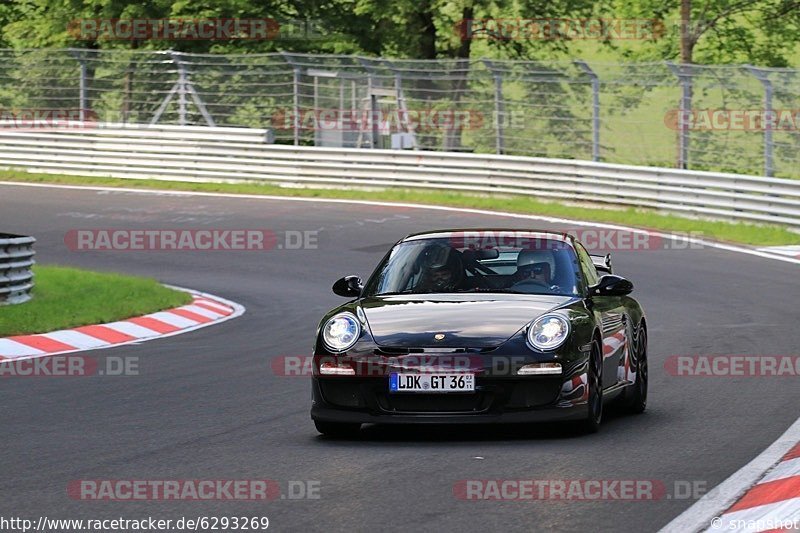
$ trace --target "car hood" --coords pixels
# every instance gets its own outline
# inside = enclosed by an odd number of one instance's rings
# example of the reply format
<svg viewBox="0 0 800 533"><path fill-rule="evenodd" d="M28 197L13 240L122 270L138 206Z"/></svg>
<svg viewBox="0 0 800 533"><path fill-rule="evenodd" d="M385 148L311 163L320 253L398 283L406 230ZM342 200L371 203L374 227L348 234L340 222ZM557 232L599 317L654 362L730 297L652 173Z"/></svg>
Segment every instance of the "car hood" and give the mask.
<svg viewBox="0 0 800 533"><path fill-rule="evenodd" d="M568 296L503 294L444 294L440 295L395 295L364 298L360 304L364 311L375 342L382 347L423 347L482 348L498 346L515 334L528 323L542 314L576 299ZM438 341L433 338L438 334L444 334L444 338Z"/></svg>

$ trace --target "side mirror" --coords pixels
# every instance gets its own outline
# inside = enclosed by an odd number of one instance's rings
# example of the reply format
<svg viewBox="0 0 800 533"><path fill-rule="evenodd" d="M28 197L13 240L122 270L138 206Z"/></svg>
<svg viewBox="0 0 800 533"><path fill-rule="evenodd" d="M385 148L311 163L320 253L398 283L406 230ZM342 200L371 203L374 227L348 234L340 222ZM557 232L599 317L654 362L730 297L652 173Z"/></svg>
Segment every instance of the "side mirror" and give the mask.
<svg viewBox="0 0 800 533"><path fill-rule="evenodd" d="M335 294L345 297L358 297L360 294L363 287L361 278L358 276L353 275L349 276L346 276L338 280L333 284L332 289Z"/></svg>
<svg viewBox="0 0 800 533"><path fill-rule="evenodd" d="M597 284L589 288L589 292L590 296L619 296L626 295L632 292L633 288L633 284L628 280L619 276L613 275L603 275Z"/></svg>
<svg viewBox="0 0 800 533"><path fill-rule="evenodd" d="M611 254L610 253L603 255L594 255L590 254L591 260L597 271L603 274L613 274L613 271L611 261Z"/></svg>

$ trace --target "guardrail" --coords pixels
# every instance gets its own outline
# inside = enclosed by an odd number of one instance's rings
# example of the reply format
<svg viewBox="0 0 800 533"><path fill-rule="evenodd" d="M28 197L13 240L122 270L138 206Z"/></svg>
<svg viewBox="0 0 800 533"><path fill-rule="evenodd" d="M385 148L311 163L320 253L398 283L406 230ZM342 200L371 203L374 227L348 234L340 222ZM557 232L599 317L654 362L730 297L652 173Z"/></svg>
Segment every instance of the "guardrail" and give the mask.
<svg viewBox="0 0 800 533"><path fill-rule="evenodd" d="M267 144L268 130L260 129L130 125L88 123L79 128L54 128L25 131L0 125L0 167L22 169L33 172L143 179L147 178L192 181L219 181L240 180L323 187L340 186L422 188L451 190L476 193L522 194L546 200L597 203L651 208L688 215L800 227L800 180L622 165L573 160L406 150L376 150L310 147Z"/></svg>
<svg viewBox="0 0 800 533"><path fill-rule="evenodd" d="M6 305L23 303L31 299L31 292L34 285L33 275L31 268L35 262L33 258L35 254L33 247L36 238L31 237L0 233L0 305Z"/></svg>

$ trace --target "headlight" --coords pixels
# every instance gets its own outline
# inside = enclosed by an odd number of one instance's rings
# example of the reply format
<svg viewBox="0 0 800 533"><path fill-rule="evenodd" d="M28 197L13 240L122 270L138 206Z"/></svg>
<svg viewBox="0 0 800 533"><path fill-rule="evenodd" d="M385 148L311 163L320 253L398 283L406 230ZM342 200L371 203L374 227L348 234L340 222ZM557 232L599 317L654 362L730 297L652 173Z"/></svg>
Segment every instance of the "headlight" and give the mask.
<svg viewBox="0 0 800 533"><path fill-rule="evenodd" d="M566 339L570 330L569 320L559 315L544 315L533 322L528 331L528 339L530 344L537 349L545 351L554 349L561 345Z"/></svg>
<svg viewBox="0 0 800 533"><path fill-rule="evenodd" d="M361 331L361 327L359 321L353 314L345 312L334 316L327 321L323 328L322 337L325 344L328 349L333 352L344 352L353 346L359 338Z"/></svg>

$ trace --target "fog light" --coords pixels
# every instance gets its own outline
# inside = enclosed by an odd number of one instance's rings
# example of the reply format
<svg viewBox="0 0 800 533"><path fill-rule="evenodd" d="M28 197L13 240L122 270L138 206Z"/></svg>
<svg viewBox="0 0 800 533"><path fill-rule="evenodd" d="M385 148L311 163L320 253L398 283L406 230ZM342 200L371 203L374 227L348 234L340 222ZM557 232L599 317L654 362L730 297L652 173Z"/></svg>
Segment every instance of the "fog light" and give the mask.
<svg viewBox="0 0 800 533"><path fill-rule="evenodd" d="M562 372L561 363L535 363L522 366L517 372L518 375L560 375Z"/></svg>
<svg viewBox="0 0 800 533"><path fill-rule="evenodd" d="M355 370L347 365L342 364L338 364L331 362L323 362L320 366L320 375L355 375Z"/></svg>

